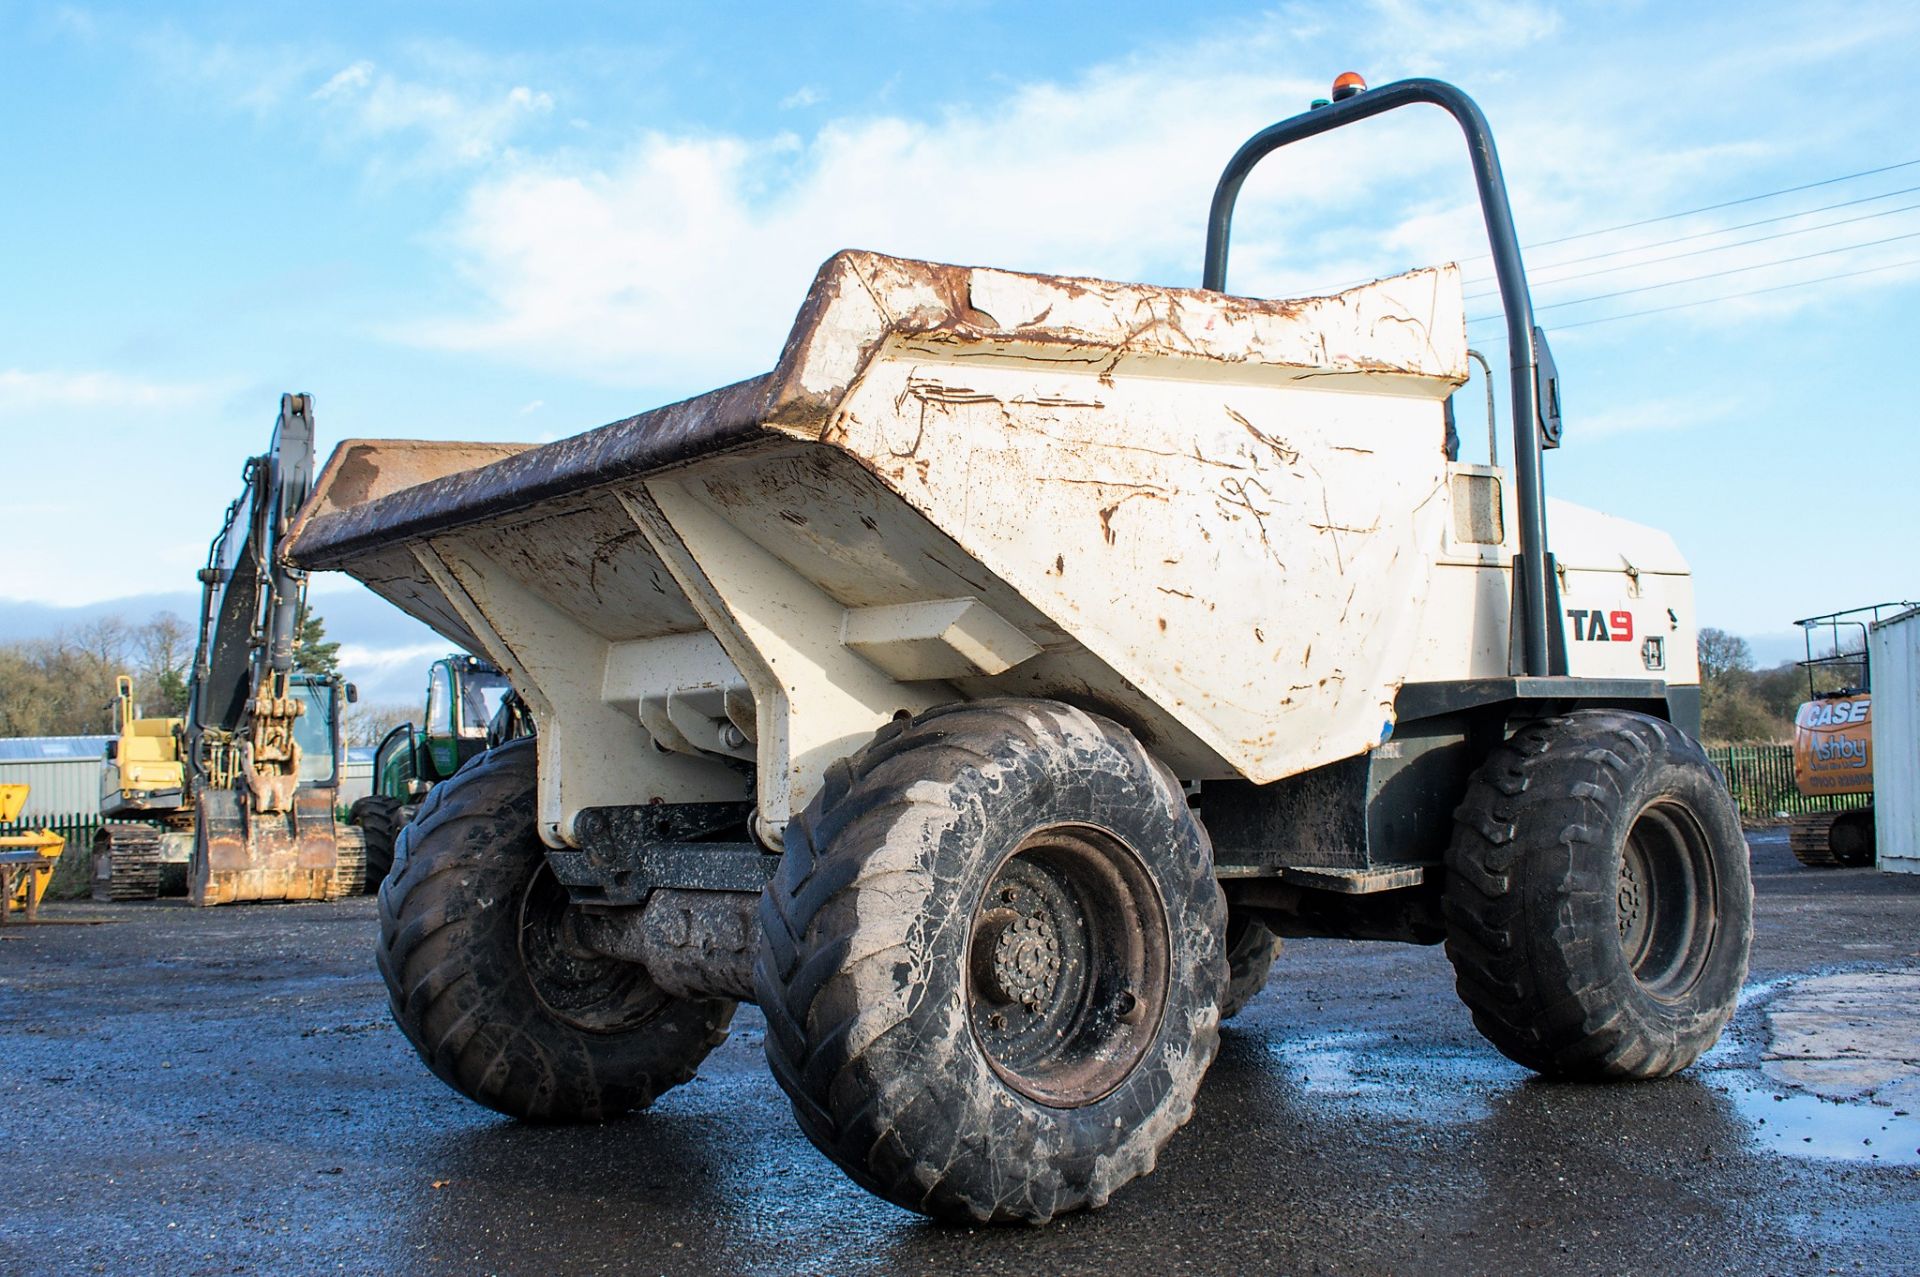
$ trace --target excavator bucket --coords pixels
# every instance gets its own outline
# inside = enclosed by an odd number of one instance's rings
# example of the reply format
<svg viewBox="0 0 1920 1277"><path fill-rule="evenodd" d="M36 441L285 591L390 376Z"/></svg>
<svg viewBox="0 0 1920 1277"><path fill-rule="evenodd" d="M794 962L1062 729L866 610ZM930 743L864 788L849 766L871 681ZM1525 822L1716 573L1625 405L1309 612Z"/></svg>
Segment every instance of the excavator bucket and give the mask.
<svg viewBox="0 0 1920 1277"><path fill-rule="evenodd" d="M203 794L189 889L191 904L202 906L264 901L319 901L357 894L364 889L364 846L360 829L335 823L331 790L298 792L289 810L263 813L251 811L239 791L223 790Z"/></svg>

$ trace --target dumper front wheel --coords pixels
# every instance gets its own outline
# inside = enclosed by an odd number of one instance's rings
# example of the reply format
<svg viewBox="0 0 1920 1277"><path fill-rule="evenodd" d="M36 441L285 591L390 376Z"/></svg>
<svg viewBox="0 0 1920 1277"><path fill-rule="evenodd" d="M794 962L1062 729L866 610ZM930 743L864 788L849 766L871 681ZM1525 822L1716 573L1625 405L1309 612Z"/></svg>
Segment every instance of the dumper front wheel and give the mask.
<svg viewBox="0 0 1920 1277"><path fill-rule="evenodd" d="M433 792L400 836L393 869L379 891L381 938L378 956L396 1022L433 1072L463 1095L509 1116L542 1122L603 1121L648 1104L663 1091L692 1077L699 1062L723 1039L735 1005L728 1000L684 1000L661 993L641 966L597 953L581 941L567 894L549 871L535 827L535 748L530 738L483 753Z"/></svg>
<svg viewBox="0 0 1920 1277"><path fill-rule="evenodd" d="M821 792L788 830L781 868L764 895L756 990L768 1020L767 1057L807 1136L862 1185L898 1204L939 1218L1037 1222L1079 1207L1103 1205L1114 1190L1146 1172L1192 1109L1193 1097L1218 1045L1218 997L1225 983L1224 902L1212 875L1210 847L1172 776L1118 725L1054 702L997 701L960 706L891 724L862 752L830 769Z"/></svg>
<svg viewBox="0 0 1920 1277"><path fill-rule="evenodd" d="M1498 748L1476 773L1457 815L1444 894L1448 954L1477 1028L1506 1055L1539 1073L1586 1080L1662 1077L1686 1067L1714 1042L1735 1008L1748 963L1752 899L1748 857L1736 807L1700 747L1670 723L1627 711L1593 710L1531 723Z"/></svg>

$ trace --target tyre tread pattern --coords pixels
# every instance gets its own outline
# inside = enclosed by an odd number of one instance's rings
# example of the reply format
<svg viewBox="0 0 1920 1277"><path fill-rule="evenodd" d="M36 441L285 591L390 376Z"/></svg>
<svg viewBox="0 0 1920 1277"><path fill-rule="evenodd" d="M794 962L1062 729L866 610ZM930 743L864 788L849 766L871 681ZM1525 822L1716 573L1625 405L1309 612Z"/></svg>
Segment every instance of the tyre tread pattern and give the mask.
<svg viewBox="0 0 1920 1277"><path fill-rule="evenodd" d="M965 702L889 723L860 752L831 766L815 799L788 827L782 864L761 899L762 946L756 965L757 998L767 1020L766 1055L806 1135L866 1189L911 1209L940 1218L1040 1223L1064 1211L1104 1204L1115 1189L1150 1170L1168 1139L1191 1116L1193 1095L1218 1046L1218 1019L1212 997L1206 997L1165 1102L1099 1155L1040 1156L1020 1167L981 1154L1031 1137L1032 1124L1019 1103L1007 1104L998 1093L937 1099L935 1087L886 1065L913 1032L918 987L906 976L900 924L862 927L855 899L893 874L926 875L909 848L919 831L955 819L947 782L970 769L984 773L1008 756L1044 756L1048 768L1085 766L1060 745L1063 737L1102 738L1101 748L1127 755L1134 775L1157 777L1160 795L1190 821L1180 784L1130 733L1105 719L1053 702L1008 699ZM1208 854L1180 871L1191 876L1170 889L1202 901L1201 978L1211 994L1225 985L1226 969L1220 942L1226 914ZM972 1183L980 1163L993 1163L995 1183ZM911 1122L917 1137L911 1150L900 1129ZM942 920L924 917L905 925L935 927Z"/></svg>
<svg viewBox="0 0 1920 1277"><path fill-rule="evenodd" d="M357 799L349 809L349 822L363 830L365 839L365 875L367 891L376 891L392 868L398 831L405 822L401 817L402 805L400 800L387 795L373 794Z"/></svg>
<svg viewBox="0 0 1920 1277"><path fill-rule="evenodd" d="M432 791L399 836L393 869L379 888L380 943L377 954L395 1021L432 1071L461 1094L507 1115L535 1122L605 1121L649 1104L663 1092L692 1078L701 1060L725 1039L735 1004L725 1000L670 1000L663 1010L635 1029L597 1034L547 1015L522 968L501 960L497 911L529 873L525 860L540 853L532 829L535 741L524 737L478 755Z"/></svg>
<svg viewBox="0 0 1920 1277"><path fill-rule="evenodd" d="M1596 1080L1665 1077L1687 1066L1719 1036L1744 978L1751 927L1751 887L1736 809L1698 743L1667 722L1629 711L1587 710L1528 724L1492 752L1476 773L1458 810L1443 896L1447 954L1455 970L1457 989L1483 1035L1514 1061L1548 1075ZM1617 868L1606 851L1629 790L1645 768L1668 763L1713 779L1702 788L1721 809L1700 813L1710 839L1738 841L1716 860L1721 894L1713 995L1706 1004L1655 1008L1611 943L1616 916Z"/></svg>

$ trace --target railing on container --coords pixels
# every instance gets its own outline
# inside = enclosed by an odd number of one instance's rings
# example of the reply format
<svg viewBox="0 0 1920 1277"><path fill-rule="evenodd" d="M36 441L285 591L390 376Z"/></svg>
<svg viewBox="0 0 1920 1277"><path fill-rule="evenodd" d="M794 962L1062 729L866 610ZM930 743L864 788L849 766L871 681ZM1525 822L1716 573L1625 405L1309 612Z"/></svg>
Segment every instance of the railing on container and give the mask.
<svg viewBox="0 0 1920 1277"><path fill-rule="evenodd" d="M1870 795L1804 795L1795 787L1792 748L1781 743L1708 747L1707 754L1722 775L1746 822L1765 822L1785 816L1858 807L1871 802Z"/></svg>
<svg viewBox="0 0 1920 1277"><path fill-rule="evenodd" d="M70 899L87 895L91 886L91 843L102 820L96 812L53 816L33 816L9 823L0 823L0 835L48 829L64 837L66 845L47 893L50 899Z"/></svg>

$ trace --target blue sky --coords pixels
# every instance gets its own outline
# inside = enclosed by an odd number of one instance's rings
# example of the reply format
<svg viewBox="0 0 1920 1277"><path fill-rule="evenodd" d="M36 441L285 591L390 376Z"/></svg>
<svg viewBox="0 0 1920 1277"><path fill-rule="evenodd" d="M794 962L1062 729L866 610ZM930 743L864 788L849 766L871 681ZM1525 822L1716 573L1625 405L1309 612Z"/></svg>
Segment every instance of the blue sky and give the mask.
<svg viewBox="0 0 1920 1277"><path fill-rule="evenodd" d="M1033 270L1195 284L1211 180L1242 137L1301 108L1340 71L1453 78L1482 102L1499 138L1523 241L1535 243L1918 159L1920 12L1909 4L1410 3L1034 5L896 2L867 4L1 5L0 432L12 482L0 518L0 609L38 618L130 596L186 594L246 455L264 444L281 390L313 392L324 445L351 435L546 440L768 368L814 268L841 246ZM1549 458L1550 492L1673 532L1694 565L1702 622L1762 638L1807 613L1920 592L1910 508L1920 471L1908 380L1920 266L1919 165L1528 252L1569 407L1567 446ZM1232 285L1251 294L1307 293L1442 259L1485 273L1464 153L1443 116L1404 114L1270 160L1243 196ZM321 582L321 607L354 617L347 655L363 678L403 670L410 690L430 635L339 596L350 584ZM1857 271L1853 278L1606 323L1584 321ZM1469 328L1499 366L1497 322Z"/></svg>

